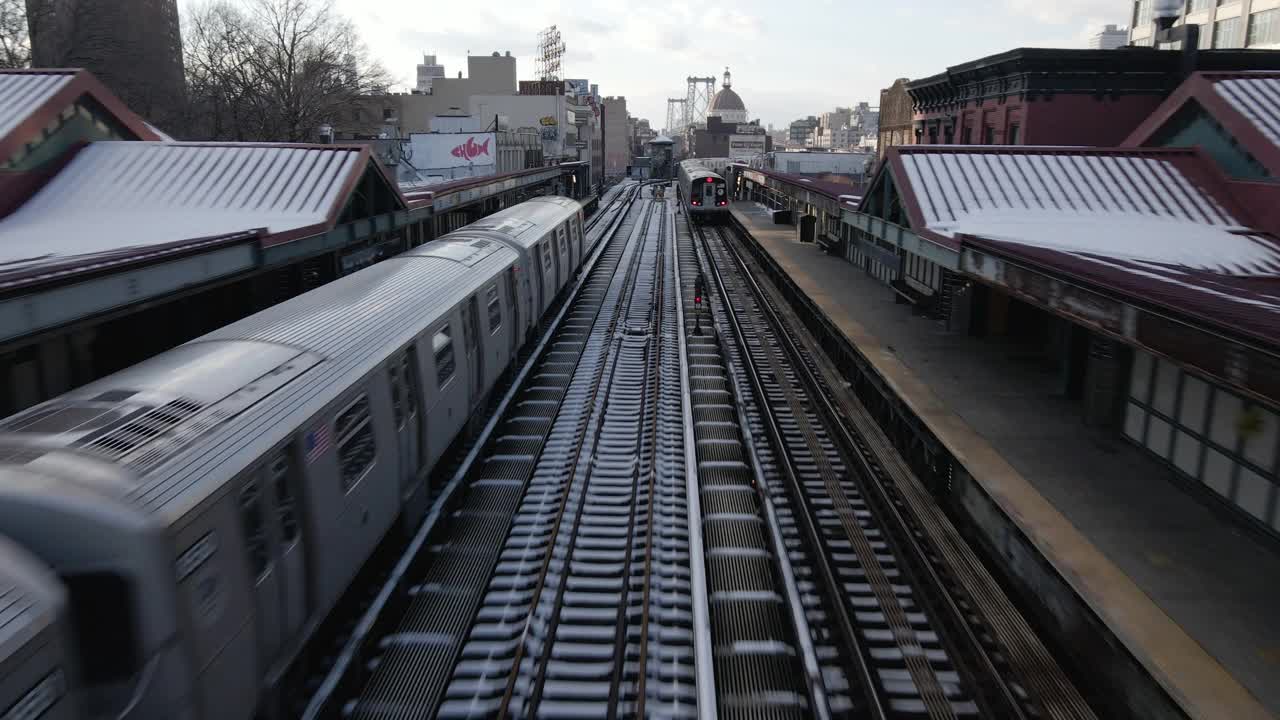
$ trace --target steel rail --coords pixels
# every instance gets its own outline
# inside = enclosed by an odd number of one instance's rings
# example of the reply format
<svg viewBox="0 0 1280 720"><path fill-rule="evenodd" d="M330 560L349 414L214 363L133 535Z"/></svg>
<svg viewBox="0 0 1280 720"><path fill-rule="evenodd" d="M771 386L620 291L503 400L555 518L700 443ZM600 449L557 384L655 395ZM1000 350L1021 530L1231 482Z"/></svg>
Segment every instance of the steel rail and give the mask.
<svg viewBox="0 0 1280 720"><path fill-rule="evenodd" d="M1018 693L1005 682L1006 673L1001 673L966 617L967 613L959 606L929 558L929 553L915 533L899 507L889 495L882 482L883 471L876 468L866 456L864 449L866 444L858 439L840 410L836 406L795 339L787 330L786 324L772 304L768 296L732 242L722 242L728 254L737 266L742 277L759 299L765 315L814 399L829 429L833 428L850 456L857 462L879 512L891 519L895 540L909 552L914 567L934 589L935 610L950 616L949 629L960 633L965 646L961 656L975 660L982 666L977 669L988 679L996 681L997 697L983 691L988 704L1001 717L1028 718L1027 710ZM988 683L974 682L979 689L990 687Z"/></svg>
<svg viewBox="0 0 1280 720"><path fill-rule="evenodd" d="M500 718L509 718L522 663L555 552L555 540L565 516L574 483L578 476L586 443L590 440L593 450L598 443L609 398L607 390L601 395L604 388L603 375L615 372L620 355L612 350L608 362L602 363L594 382L588 406L594 408L588 416L578 447L573 452L573 461L568 473L568 480L550 536L551 540L543 559L530 607L530 612L518 637L505 690L496 715ZM550 652L560 612L554 611L551 617L551 626L543 645L543 658L535 667L536 676L534 690L529 703L535 707L538 703L546 665L546 654ZM627 299L619 301L620 306L628 305L634 293L634 275L643 253L636 249L623 281ZM577 536L584 503L579 501L569 530L568 553L572 550ZM557 596L552 608L559 608L566 572L561 574L556 588ZM582 484L582 495L588 491L591 469L588 465ZM613 318L607 334L613 336L622 313ZM637 235L646 235L650 215L645 215L645 224ZM594 422L595 432L588 430ZM525 714L533 714L525 707Z"/></svg>
<svg viewBox="0 0 1280 720"><path fill-rule="evenodd" d="M713 257L710 244L701 228L696 228L696 235L703 247L707 265L720 298L726 320L742 353L744 370L763 417L766 434L776 450L777 461L797 509L793 514L813 551L813 563L828 598L828 602L838 632L850 650L857 678L863 687L869 715L877 720L887 720L890 716L888 699L882 697L882 690L867 660L868 655L860 640L844 598L838 590L842 586L823 549L825 545L813 522L815 515L789 451L785 436L774 414L768 410L770 403L744 331L742 322L731 300L727 285Z"/></svg>

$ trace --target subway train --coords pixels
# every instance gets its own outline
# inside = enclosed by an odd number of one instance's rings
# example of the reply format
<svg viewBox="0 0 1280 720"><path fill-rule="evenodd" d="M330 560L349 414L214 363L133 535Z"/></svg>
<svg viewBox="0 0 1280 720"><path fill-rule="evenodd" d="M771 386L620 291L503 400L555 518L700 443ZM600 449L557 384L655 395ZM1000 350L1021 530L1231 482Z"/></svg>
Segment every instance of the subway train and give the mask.
<svg viewBox="0 0 1280 720"><path fill-rule="evenodd" d="M78 666L67 662L73 656L66 589L48 566L7 538L0 537L0 719L77 720L83 716L78 692Z"/></svg>
<svg viewBox="0 0 1280 720"><path fill-rule="evenodd" d="M722 176L709 170L697 160L685 160L680 163L678 175L678 196L690 219L699 222L722 222L727 218L729 211L729 202L727 184Z"/></svg>
<svg viewBox="0 0 1280 720"><path fill-rule="evenodd" d="M398 527L414 528L427 511L429 473L481 404L589 253L580 205L564 197L539 197L495 214L456 232L296 297L0 422L0 529L55 572L65 595L74 643L60 663L74 665L85 712L96 717L243 720L274 706L279 683L311 630L323 620L384 536ZM48 675L10 673L18 649L5 645L4 699L23 698Z"/></svg>

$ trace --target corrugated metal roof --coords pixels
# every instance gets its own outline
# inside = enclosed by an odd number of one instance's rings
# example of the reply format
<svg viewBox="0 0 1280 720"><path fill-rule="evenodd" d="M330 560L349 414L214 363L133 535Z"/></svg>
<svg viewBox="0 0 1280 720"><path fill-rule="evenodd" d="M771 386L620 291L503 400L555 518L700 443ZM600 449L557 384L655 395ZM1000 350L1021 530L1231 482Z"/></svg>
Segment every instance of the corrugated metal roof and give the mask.
<svg viewBox="0 0 1280 720"><path fill-rule="evenodd" d="M8 269L62 263L69 259L165 244L186 239L217 236L261 227L274 234L325 224L353 173L363 172L359 148L338 147L147 142L97 142L81 150L65 168L21 208L0 222L0 266Z"/></svg>
<svg viewBox="0 0 1280 720"><path fill-rule="evenodd" d="M1215 91L1238 112L1246 118L1273 144L1280 145L1280 75L1276 74L1259 73L1246 75L1234 76L1215 81L1213 85Z"/></svg>
<svg viewBox="0 0 1280 720"><path fill-rule="evenodd" d="M1183 162L1198 162L1198 156L1158 151L1072 151L1057 149L966 149L954 147L900 148L899 153L925 229L948 238L970 235L1033 246L1242 275L1270 275L1280 270L1280 245L1249 230L1186 170Z"/></svg>
<svg viewBox="0 0 1280 720"><path fill-rule="evenodd" d="M71 82L75 75L74 71L58 72L28 72L14 71L0 73L0 137L7 135L24 120L39 108L55 94Z"/></svg>

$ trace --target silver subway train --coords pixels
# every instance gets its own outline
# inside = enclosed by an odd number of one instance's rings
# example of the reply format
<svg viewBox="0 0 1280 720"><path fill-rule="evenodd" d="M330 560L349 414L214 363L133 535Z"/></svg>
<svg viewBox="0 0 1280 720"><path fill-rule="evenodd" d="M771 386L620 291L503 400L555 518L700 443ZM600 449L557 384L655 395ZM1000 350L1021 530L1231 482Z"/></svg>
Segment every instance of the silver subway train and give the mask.
<svg viewBox="0 0 1280 720"><path fill-rule="evenodd" d="M65 588L47 565L7 538L0 537L0 719L77 720L83 716L77 691L79 666L73 662L69 613Z"/></svg>
<svg viewBox="0 0 1280 720"><path fill-rule="evenodd" d="M206 720L251 718L274 692L310 630L323 620L398 517L410 528L426 514L428 474L515 358L520 347L588 254L580 205L566 198L542 197L514 206L447 236L316 289L0 422L0 528L56 572L65 588L76 642L73 653L86 710L96 716Z"/></svg>
<svg viewBox="0 0 1280 720"><path fill-rule="evenodd" d="M697 160L685 160L680 163L678 175L678 194L680 202L691 220L702 222L722 222L727 218L729 211L728 187L722 176L710 170Z"/></svg>

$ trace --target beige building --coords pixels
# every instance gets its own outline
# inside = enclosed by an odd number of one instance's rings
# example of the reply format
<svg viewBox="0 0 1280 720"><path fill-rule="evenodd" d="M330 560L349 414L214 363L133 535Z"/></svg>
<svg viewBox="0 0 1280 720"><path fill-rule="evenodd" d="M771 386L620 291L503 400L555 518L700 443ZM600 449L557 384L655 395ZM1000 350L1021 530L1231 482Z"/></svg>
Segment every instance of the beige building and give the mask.
<svg viewBox="0 0 1280 720"><path fill-rule="evenodd" d="M1221 48L1280 49L1280 6L1273 0L1188 0L1174 25L1191 23L1200 25L1200 48ZM1152 14L1154 0L1131 0L1131 27L1128 40L1135 45L1152 46L1155 30Z"/></svg>

